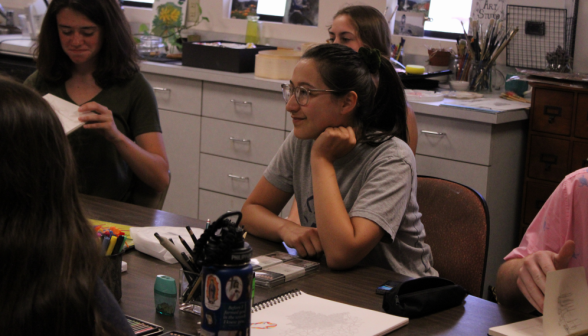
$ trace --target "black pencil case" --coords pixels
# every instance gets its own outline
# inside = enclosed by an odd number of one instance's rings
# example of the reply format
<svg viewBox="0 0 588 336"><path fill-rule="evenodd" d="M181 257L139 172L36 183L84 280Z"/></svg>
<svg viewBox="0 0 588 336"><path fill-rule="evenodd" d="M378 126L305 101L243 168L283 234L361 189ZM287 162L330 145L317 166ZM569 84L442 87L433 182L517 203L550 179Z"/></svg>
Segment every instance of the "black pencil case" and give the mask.
<svg viewBox="0 0 588 336"><path fill-rule="evenodd" d="M449 280L442 278L429 276L405 281L384 295L383 302L383 308L385 312L402 317L415 318L424 316L438 312L461 305L468 293L465 289Z"/></svg>

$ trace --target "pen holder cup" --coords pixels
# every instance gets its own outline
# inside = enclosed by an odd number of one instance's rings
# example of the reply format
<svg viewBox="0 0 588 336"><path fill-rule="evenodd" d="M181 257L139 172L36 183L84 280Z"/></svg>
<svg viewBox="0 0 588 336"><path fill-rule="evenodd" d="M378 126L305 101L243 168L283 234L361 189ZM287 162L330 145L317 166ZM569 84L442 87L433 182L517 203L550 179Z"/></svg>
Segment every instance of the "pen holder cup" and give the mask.
<svg viewBox="0 0 588 336"><path fill-rule="evenodd" d="M117 301L120 302L122 295L121 285L122 267L122 259L123 253L116 254L118 255L105 256L103 262L101 275L100 277L106 286L112 293Z"/></svg>
<svg viewBox="0 0 588 336"><path fill-rule="evenodd" d="M198 279L200 274L198 273L186 271L180 268L179 278L180 280L178 284L179 287L178 292L178 305L180 310L186 312L191 313L197 315L201 315L201 302L202 288L201 281L195 289L194 286ZM190 293L193 295L190 298Z"/></svg>

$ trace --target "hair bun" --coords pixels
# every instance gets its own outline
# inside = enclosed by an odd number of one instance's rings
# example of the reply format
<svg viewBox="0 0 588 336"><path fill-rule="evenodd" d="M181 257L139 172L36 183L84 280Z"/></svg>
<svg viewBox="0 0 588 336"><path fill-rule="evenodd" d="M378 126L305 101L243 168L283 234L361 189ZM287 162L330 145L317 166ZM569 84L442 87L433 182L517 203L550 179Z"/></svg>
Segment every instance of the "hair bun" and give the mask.
<svg viewBox="0 0 588 336"><path fill-rule="evenodd" d="M372 75L378 71L381 64L381 52L377 49L370 49L365 47L361 47L358 52L361 57Z"/></svg>

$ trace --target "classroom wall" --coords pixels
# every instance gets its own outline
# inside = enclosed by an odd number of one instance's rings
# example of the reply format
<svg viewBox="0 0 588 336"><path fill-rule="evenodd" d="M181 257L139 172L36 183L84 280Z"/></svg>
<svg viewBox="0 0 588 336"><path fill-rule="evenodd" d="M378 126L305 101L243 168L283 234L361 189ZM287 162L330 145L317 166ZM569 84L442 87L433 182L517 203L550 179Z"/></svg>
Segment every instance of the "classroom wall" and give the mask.
<svg viewBox="0 0 588 336"><path fill-rule="evenodd" d="M317 27L313 27L266 22L262 23L262 36L267 41L277 45L281 41L289 41L282 46L292 47L305 42L323 43L328 37L327 26L332 22L332 16L339 8L352 4L362 4L374 6L384 12L388 7L390 11L396 4L398 0L364 0L360 1L346 0L320 0L319 15L319 22ZM211 22L203 22L196 28L198 32L220 35L245 35L246 20L228 19L230 8L231 0L200 0L203 11L203 15L209 18ZM574 60L574 71L588 72L588 42L588 20L582 20L588 17L588 0L577 0L579 4L578 18ZM405 53L422 56L427 55L427 47L431 46L448 48L456 46L454 41L429 38L409 38L405 45ZM507 4L557 8L566 8L566 3L574 0L507 0ZM130 22L150 23L152 19L151 9L144 9L127 7L124 12ZM498 64L506 64L506 52L497 60ZM393 42L398 43L401 37L393 35Z"/></svg>

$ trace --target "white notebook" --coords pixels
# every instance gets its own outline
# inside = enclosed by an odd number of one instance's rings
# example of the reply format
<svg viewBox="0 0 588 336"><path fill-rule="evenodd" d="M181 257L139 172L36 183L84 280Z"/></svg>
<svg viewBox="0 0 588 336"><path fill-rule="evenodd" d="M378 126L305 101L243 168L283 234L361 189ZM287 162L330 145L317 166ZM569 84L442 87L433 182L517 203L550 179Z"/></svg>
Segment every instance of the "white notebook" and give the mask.
<svg viewBox="0 0 588 336"><path fill-rule="evenodd" d="M575 267L549 272L547 274L543 316L524 321L496 327L490 328L488 334L491 336L547 336L588 335L588 285L584 267Z"/></svg>
<svg viewBox="0 0 588 336"><path fill-rule="evenodd" d="M254 305L252 309L251 322L251 335L258 336L266 336L278 335L282 336L295 335L315 336L372 335L384 335L409 323L408 318L402 317L344 304L310 295L298 290L294 290L269 300L264 301Z"/></svg>
<svg viewBox="0 0 588 336"><path fill-rule="evenodd" d="M56 113L63 127L66 134L69 134L77 129L84 124L77 119L82 115L78 110L79 106L58 97L51 94L46 94L43 98L48 102Z"/></svg>

